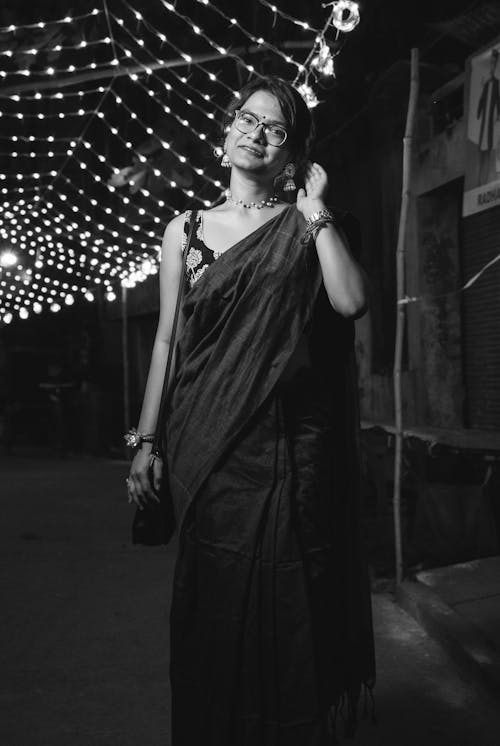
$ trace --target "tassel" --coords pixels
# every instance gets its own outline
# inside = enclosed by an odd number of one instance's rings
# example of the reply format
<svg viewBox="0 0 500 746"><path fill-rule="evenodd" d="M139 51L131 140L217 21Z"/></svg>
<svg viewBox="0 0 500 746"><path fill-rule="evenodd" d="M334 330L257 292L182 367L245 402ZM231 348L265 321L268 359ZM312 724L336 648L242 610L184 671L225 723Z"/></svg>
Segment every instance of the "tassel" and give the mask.
<svg viewBox="0 0 500 746"><path fill-rule="evenodd" d="M296 171L295 165L292 163L288 163L285 168L283 173L285 180L283 188L283 191L296 191L296 185L293 179Z"/></svg>
<svg viewBox="0 0 500 746"><path fill-rule="evenodd" d="M221 162L221 166L224 168L229 168L231 167L231 163L227 155L228 154L224 152Z"/></svg>

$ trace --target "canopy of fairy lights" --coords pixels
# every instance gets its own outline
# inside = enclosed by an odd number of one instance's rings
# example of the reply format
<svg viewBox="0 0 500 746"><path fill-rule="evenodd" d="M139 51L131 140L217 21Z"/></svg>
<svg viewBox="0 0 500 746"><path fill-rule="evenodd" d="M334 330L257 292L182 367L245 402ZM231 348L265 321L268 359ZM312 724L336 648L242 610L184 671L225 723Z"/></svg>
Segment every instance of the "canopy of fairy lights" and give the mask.
<svg viewBox="0 0 500 746"><path fill-rule="evenodd" d="M335 77L334 59L342 47L340 38L359 23L358 3L346 0L323 4L324 23L317 29L264 0L256 0L269 15L269 39L251 33L239 19L223 11L214 0L193 0L188 4L157 0L153 19L140 9L140 0L116 0L111 11L105 3L84 14L0 29L0 320L5 323L47 310L54 312L82 297L91 302L99 292L113 302L121 286L132 287L157 271L161 239L165 224L190 203L207 208L219 200L224 189L216 159L225 104L250 77L272 71L292 80L311 108L319 104L317 85L322 80ZM284 42L300 29L301 41ZM191 8L190 16L181 10L184 4Z"/></svg>

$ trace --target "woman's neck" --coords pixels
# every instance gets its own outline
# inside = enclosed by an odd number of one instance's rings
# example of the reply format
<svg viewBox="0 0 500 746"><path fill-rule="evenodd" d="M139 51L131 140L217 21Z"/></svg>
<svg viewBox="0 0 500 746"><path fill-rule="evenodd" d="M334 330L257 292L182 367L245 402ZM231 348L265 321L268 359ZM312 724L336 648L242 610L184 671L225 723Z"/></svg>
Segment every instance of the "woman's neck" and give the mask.
<svg viewBox="0 0 500 746"><path fill-rule="evenodd" d="M274 185L272 180L264 182L263 181L250 179L243 177L233 169L229 187L233 200L241 200L247 203L254 202L258 203L274 195Z"/></svg>

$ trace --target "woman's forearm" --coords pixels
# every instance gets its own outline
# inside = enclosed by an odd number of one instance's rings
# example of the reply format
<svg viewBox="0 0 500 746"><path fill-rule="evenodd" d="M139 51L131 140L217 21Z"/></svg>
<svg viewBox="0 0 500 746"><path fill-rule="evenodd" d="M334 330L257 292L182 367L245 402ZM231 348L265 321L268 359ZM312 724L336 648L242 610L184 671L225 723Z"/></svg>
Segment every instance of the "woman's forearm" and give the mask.
<svg viewBox="0 0 500 746"><path fill-rule="evenodd" d="M316 239L316 247L321 267L324 283L331 305L342 315L348 317L361 315L366 308L366 278L364 272L351 255L342 235L333 225L328 224L318 232Z"/></svg>
<svg viewBox="0 0 500 746"><path fill-rule="evenodd" d="M169 349L169 343L156 338L153 348L151 360L141 413L137 429L141 432L146 433L152 433L155 431L162 392Z"/></svg>

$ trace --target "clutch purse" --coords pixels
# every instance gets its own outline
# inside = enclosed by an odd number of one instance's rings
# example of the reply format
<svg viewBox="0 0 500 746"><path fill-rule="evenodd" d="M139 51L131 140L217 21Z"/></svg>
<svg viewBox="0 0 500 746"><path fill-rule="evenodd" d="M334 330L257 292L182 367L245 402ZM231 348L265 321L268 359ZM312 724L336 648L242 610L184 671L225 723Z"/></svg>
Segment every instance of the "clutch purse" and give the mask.
<svg viewBox="0 0 500 746"><path fill-rule="evenodd" d="M162 459L162 444L164 439L166 419L166 414L170 390L169 384L174 352L179 315L183 293L185 268L187 253L189 249L197 214L194 209L191 214L188 234L182 257L182 267L172 328L168 355L156 427L151 453L150 474L150 483L153 484L153 468L154 460L158 458L163 460L163 466L162 477L159 490L154 490L160 502L148 501L141 510L137 507L132 525L132 543L150 546L168 544L175 532L176 524L174 505L168 479L166 459Z"/></svg>
<svg viewBox="0 0 500 746"><path fill-rule="evenodd" d="M170 492L167 475L163 474L159 491L155 491L160 501L159 503L153 502L146 503L142 510L137 507L132 525L132 543L150 546L156 546L164 544L168 544L175 532L176 526L176 521L172 496Z"/></svg>

